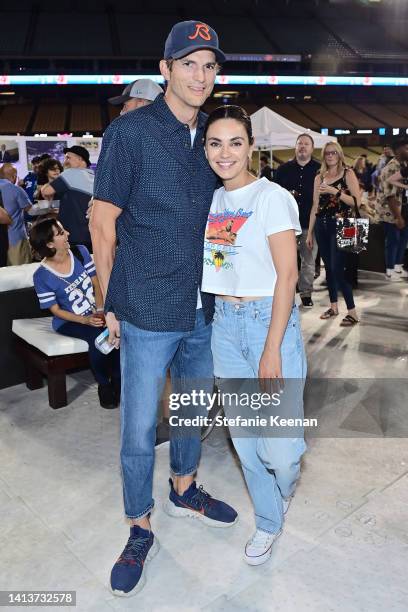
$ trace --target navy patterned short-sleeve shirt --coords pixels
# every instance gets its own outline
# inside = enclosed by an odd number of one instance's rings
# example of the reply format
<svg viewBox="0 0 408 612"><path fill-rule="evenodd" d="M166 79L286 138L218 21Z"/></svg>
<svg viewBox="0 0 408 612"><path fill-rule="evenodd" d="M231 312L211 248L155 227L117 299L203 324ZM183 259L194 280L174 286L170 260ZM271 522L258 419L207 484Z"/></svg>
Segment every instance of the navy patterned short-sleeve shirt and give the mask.
<svg viewBox="0 0 408 612"><path fill-rule="evenodd" d="M194 328L197 302L197 291L201 283L203 260L203 243L207 217L217 181L205 158L202 140L206 114L199 112L196 136L192 147L189 126L178 121L165 102L164 96L160 95L151 105L129 112L113 121L105 133L96 172L94 198L110 202L123 210L117 221L118 245L107 294L105 309L114 312L119 320L125 320L143 329L155 331L189 331ZM201 293L202 305L207 323L211 320L213 313L213 296Z"/></svg>

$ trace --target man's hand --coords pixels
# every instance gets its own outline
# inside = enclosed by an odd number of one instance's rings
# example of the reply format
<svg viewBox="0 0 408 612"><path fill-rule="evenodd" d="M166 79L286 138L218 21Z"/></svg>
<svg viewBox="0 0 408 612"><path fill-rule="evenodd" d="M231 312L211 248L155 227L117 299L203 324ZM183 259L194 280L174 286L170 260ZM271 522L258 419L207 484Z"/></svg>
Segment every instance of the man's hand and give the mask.
<svg viewBox="0 0 408 612"><path fill-rule="evenodd" d="M400 215L396 217L396 219L395 224L397 228L401 230L404 229L405 225L405 221L401 215Z"/></svg>
<svg viewBox="0 0 408 612"><path fill-rule="evenodd" d="M117 348L119 348L120 342L120 323L112 312L108 312L105 316L106 322L107 327L109 331L109 335L108 342L113 345Z"/></svg>

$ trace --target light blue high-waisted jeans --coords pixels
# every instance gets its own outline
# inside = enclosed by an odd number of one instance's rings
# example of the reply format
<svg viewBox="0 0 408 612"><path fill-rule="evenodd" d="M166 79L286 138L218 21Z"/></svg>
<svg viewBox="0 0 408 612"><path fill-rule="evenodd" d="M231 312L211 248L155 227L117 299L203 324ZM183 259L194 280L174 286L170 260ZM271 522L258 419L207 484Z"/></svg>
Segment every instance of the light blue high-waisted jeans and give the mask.
<svg viewBox="0 0 408 612"><path fill-rule="evenodd" d="M287 499L293 494L300 472L300 459L307 448L302 435L291 438L268 435L254 436L232 436L234 445L239 457L249 492L254 506L256 527L267 532L276 533L281 529L283 521L283 508L282 499ZM268 296L257 301L233 303L216 298L216 303L212 335L212 349L214 361L214 373L222 388L223 379L244 379L257 378L260 359L263 352L271 318L273 298ZM298 390L295 400L294 414L303 416L303 388L306 375L306 361L300 325L298 308L293 306L281 346L282 372L284 379L293 379Z"/></svg>

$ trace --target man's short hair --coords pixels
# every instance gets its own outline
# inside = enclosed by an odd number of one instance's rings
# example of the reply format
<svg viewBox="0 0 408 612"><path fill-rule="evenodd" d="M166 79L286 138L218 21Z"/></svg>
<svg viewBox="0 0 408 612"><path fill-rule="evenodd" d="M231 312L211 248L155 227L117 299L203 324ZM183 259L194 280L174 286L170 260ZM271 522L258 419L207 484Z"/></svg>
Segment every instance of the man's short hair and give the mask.
<svg viewBox="0 0 408 612"><path fill-rule="evenodd" d="M301 133L303 134L299 134L296 140L296 145L300 138L305 137L309 138L312 144L312 145L314 149L314 145L315 146L313 137L308 133Z"/></svg>
<svg viewBox="0 0 408 612"><path fill-rule="evenodd" d="M270 160L269 159L266 155L262 155L260 158L260 160L268 164Z"/></svg>

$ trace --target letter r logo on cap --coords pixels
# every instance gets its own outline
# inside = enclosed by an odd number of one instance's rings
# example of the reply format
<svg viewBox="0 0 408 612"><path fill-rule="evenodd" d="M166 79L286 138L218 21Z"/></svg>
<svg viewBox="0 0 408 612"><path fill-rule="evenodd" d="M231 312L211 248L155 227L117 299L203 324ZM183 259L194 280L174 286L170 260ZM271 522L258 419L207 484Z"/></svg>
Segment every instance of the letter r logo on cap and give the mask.
<svg viewBox="0 0 408 612"><path fill-rule="evenodd" d="M211 39L211 35L209 29L209 27L205 24L201 23L197 23L195 24L196 30L193 35L188 36L189 39L193 40L200 36L203 40L208 41L212 40Z"/></svg>

